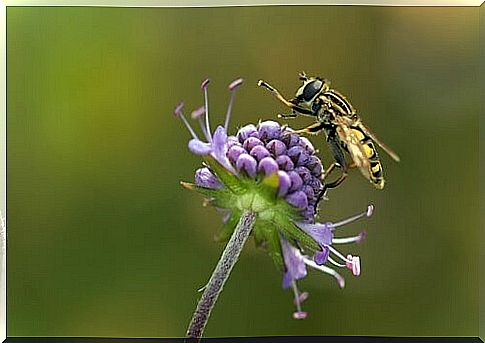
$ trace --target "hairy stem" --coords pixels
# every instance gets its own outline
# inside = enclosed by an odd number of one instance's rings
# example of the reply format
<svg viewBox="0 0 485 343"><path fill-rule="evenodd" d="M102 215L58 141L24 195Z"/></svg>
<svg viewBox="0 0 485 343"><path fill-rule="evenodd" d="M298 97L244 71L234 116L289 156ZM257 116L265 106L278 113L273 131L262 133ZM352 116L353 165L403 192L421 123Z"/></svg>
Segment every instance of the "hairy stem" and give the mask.
<svg viewBox="0 0 485 343"><path fill-rule="evenodd" d="M224 285L231 271L238 259L243 247L253 228L256 218L256 214L251 211L245 211L241 217L235 230L226 246L218 263L213 272L194 313L186 334L186 341L199 341L203 333L211 312Z"/></svg>

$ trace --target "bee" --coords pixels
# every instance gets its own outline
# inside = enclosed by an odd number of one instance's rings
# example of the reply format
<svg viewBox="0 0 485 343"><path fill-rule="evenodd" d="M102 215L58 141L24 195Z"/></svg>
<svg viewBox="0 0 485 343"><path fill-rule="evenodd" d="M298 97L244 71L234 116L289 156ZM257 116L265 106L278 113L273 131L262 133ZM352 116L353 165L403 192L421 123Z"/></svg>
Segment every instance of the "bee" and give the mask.
<svg viewBox="0 0 485 343"><path fill-rule="evenodd" d="M374 142L378 145L396 162L400 161L399 156L391 149L379 140L373 132L363 123L349 100L336 90L330 88L330 82L324 78L316 77L307 77L305 73L300 73L300 79L304 84L298 89L294 98L289 100L283 97L278 90L262 80L258 81L258 86L263 87L268 90L280 101L292 110L291 114L280 114L279 118L295 118L299 114L310 116L315 118L317 122L305 128L295 131L301 134L317 134L323 130L335 161L324 173L324 179L337 167L341 169L342 173L340 177L333 182L326 184L326 188L334 188L344 181L350 168L358 168L366 179L378 189L383 189L385 182L381 163ZM351 163L347 163L344 152L350 155Z"/></svg>

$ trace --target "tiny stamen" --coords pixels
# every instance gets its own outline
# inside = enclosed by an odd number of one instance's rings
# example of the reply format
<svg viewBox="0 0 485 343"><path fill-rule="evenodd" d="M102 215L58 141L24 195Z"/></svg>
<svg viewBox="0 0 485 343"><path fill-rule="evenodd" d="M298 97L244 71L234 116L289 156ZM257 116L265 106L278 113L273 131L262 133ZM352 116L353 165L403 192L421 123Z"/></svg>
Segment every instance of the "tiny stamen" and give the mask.
<svg viewBox="0 0 485 343"><path fill-rule="evenodd" d="M346 258L350 261L346 263L346 267L351 270L353 275L355 276L359 276L360 274L360 260L359 256L353 256L349 254Z"/></svg>
<svg viewBox="0 0 485 343"><path fill-rule="evenodd" d="M332 226L334 228L345 225L349 223L353 222L363 217L369 217L372 215L374 207L373 205L369 205L367 209L363 212L354 216L336 223L333 223Z"/></svg>
<svg viewBox="0 0 485 343"><path fill-rule="evenodd" d="M196 109L197 110L192 111L191 115L192 119L200 119L205 112L205 108L206 107L202 106Z"/></svg>
<svg viewBox="0 0 485 343"><path fill-rule="evenodd" d="M350 237L338 238L334 238L332 241L333 244L345 244L357 242L358 243L362 242L365 238L366 236L366 232L364 231L359 234L355 236Z"/></svg>
<svg viewBox="0 0 485 343"><path fill-rule="evenodd" d="M368 217L372 216L374 210L374 206L375 205L372 204L368 205L366 216Z"/></svg>
<svg viewBox="0 0 485 343"><path fill-rule="evenodd" d="M296 282L294 279L291 284L292 284L292 288L294 293L294 302L296 306L297 310L297 311L293 313L293 318L296 319L303 319L307 317L307 313L303 311L302 312L301 305L302 299L305 300L308 295L309 294L305 292L300 294L297 287ZM306 298L304 294L306 293Z"/></svg>
<svg viewBox="0 0 485 343"><path fill-rule="evenodd" d="M201 84L200 89L202 90L206 89L209 83L210 83L210 78L209 80L208 78L204 80Z"/></svg>
<svg viewBox="0 0 485 343"><path fill-rule="evenodd" d="M182 111L184 104L185 103L181 102L176 106L174 113L177 117L181 118L181 119L193 138L198 140L199 139L197 135L183 114L183 111Z"/></svg>
<svg viewBox="0 0 485 343"><path fill-rule="evenodd" d="M348 266L345 264L341 264L337 262L330 257L328 257L328 261L334 265L338 267L344 268ZM348 263L347 260L346 263Z"/></svg>
<svg viewBox="0 0 485 343"><path fill-rule="evenodd" d="M309 266L328 274L334 277L336 280L340 288L344 288L345 286L345 281L343 277L338 273L334 270L324 265L317 265L314 261L310 260L312 259L304 258L304 263L308 265Z"/></svg>
<svg viewBox="0 0 485 343"><path fill-rule="evenodd" d="M237 79L232 82L231 83L228 88L229 88L230 91L232 91L238 88L239 86L243 84L244 80L242 78L238 78L240 79Z"/></svg>
<svg viewBox="0 0 485 343"><path fill-rule="evenodd" d="M180 101L177 105L174 111L174 115L179 117L182 112L183 106L184 108L184 102L182 101Z"/></svg>
<svg viewBox="0 0 485 343"><path fill-rule="evenodd" d="M231 91L231 95L228 107L226 114L225 124L224 127L227 132L228 128L234 100L236 92L235 92L238 87L243 84L243 80L244 79L240 78L231 83L229 86L229 90Z"/></svg>
<svg viewBox="0 0 485 343"><path fill-rule="evenodd" d="M332 246L328 246L330 251L340 258L341 259L346 262L350 261L338 251L334 248Z"/></svg>
<svg viewBox="0 0 485 343"><path fill-rule="evenodd" d="M209 142L212 142L212 139L210 127L208 113L209 113L208 108L208 93L207 88L210 81L210 79L207 79L202 82L201 87L201 91L202 89L204 93L205 107L205 129L208 134L208 138L207 136Z"/></svg>
<svg viewBox="0 0 485 343"><path fill-rule="evenodd" d="M302 311L298 311L293 313L293 318L296 319L305 319L307 316L307 312Z"/></svg>
<svg viewBox="0 0 485 343"><path fill-rule="evenodd" d="M298 302L299 300L300 304L304 302L307 298L308 300L309 293L307 292L303 292L301 293L300 293L298 297ZM296 305L296 301L294 301L295 306Z"/></svg>
<svg viewBox="0 0 485 343"><path fill-rule="evenodd" d="M205 113L205 108L206 107L202 106L195 110L191 113L191 117L198 120L199 124L204 135L209 142L209 137L208 133L204 124L204 120L203 116Z"/></svg>

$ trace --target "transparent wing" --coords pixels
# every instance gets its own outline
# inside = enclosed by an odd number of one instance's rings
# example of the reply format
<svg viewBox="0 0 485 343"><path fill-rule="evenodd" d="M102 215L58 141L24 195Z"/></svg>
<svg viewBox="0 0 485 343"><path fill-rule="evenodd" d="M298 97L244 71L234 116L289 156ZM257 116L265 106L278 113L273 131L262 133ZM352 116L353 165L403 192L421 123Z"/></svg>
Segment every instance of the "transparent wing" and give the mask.
<svg viewBox="0 0 485 343"><path fill-rule="evenodd" d="M370 162L360 141L352 129L341 120L336 120L335 122L337 125L336 131L340 139L344 142L351 157L355 166L359 168L361 172L367 179L371 180L370 169Z"/></svg>
<svg viewBox="0 0 485 343"><path fill-rule="evenodd" d="M363 132L382 148L391 158L397 162L401 161L400 160L400 157L390 148L385 144L378 139L374 133L366 126L361 122L359 122L358 126L360 127Z"/></svg>

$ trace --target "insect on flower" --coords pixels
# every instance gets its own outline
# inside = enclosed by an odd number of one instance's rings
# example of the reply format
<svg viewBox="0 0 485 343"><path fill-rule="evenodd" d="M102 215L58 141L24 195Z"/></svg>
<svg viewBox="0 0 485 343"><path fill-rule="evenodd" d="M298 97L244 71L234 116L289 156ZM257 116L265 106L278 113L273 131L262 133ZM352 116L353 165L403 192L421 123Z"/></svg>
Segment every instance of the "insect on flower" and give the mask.
<svg viewBox="0 0 485 343"><path fill-rule="evenodd" d="M320 77L307 77L305 73L301 73L300 78L303 82L302 86L298 89L294 98L290 100L285 99L276 88L261 80L257 84L267 89L281 102L292 109L292 113L278 115L283 118L293 118L300 114L314 117L318 122L296 132L303 134L316 134L322 130L324 131L335 161L324 173L325 178L337 167L341 168L342 174L338 179L331 183L326 184L326 188L332 188L337 186L346 178L348 169L355 167L359 168L364 177L370 181L377 189L382 189L385 183L381 163L373 142L377 143L397 163L400 159L397 154L378 139L374 133L366 126L362 122L349 100L337 91L330 88L330 82ZM349 165L346 161L343 151L348 152L352 160Z"/></svg>
<svg viewBox="0 0 485 343"><path fill-rule="evenodd" d="M323 166L311 142L291 129L274 121L266 121L242 126L234 136L227 133L236 89L243 83L241 78L228 85L231 95L224 126L218 126L212 135L208 113L208 80L203 82L201 88L204 93L205 105L193 111L191 117L199 122L204 139L199 137L183 113L183 102L176 107L175 115L181 119L192 137L188 145L190 151L204 158L204 166L195 172L195 184L182 182L183 187L200 192L211 205L223 213L223 229L217 238L222 241L226 241L238 232L238 223L249 210L254 216L254 228L251 233L257 245L266 249L283 276L283 288L292 288L296 307L293 317L302 320L307 314L302 311L301 304L309 294L299 292L296 282L307 275L308 266L333 276L340 287L344 287L344 278L327 264L347 269L355 276L360 274L360 257L341 254L335 245L361 242L365 236L365 232L349 237L333 237L337 228L361 218L371 216L374 207L370 205L363 213L336 223L316 223L315 208L322 185ZM212 277L204 292L188 332L189 337L199 336L208 316L206 309L212 307L203 302L217 299L217 295L204 296L211 283Z"/></svg>

